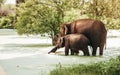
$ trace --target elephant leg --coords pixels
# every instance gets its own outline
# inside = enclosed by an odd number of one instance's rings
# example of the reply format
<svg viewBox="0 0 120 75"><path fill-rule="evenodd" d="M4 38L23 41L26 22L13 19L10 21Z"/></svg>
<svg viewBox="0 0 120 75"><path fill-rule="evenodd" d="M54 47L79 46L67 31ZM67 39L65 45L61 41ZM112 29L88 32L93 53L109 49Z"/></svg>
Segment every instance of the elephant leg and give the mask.
<svg viewBox="0 0 120 75"><path fill-rule="evenodd" d="M67 50L66 48L65 51L65 55L67 56L69 54L69 49Z"/></svg>
<svg viewBox="0 0 120 75"><path fill-rule="evenodd" d="M97 47L93 47L92 56L96 56L96 53Z"/></svg>
<svg viewBox="0 0 120 75"><path fill-rule="evenodd" d="M69 53L69 46L67 44L65 47L65 55L67 56Z"/></svg>
<svg viewBox="0 0 120 75"><path fill-rule="evenodd" d="M102 56L103 55L103 51L104 45L102 45L100 46L99 55Z"/></svg>
<svg viewBox="0 0 120 75"><path fill-rule="evenodd" d="M77 56L79 54L79 50L76 50L75 53Z"/></svg>
<svg viewBox="0 0 120 75"><path fill-rule="evenodd" d="M104 36L103 35L102 40L100 44L100 46L99 55L102 56L103 54L104 45L106 45L106 36Z"/></svg>
<svg viewBox="0 0 120 75"><path fill-rule="evenodd" d="M71 55L74 55L74 50L71 49Z"/></svg>
<svg viewBox="0 0 120 75"><path fill-rule="evenodd" d="M86 56L90 56L88 48L86 46L85 51Z"/></svg>
<svg viewBox="0 0 120 75"><path fill-rule="evenodd" d="M65 55L67 56L69 53L69 49L72 49L70 48L70 44L69 41L68 43L69 39L66 39L65 44Z"/></svg>

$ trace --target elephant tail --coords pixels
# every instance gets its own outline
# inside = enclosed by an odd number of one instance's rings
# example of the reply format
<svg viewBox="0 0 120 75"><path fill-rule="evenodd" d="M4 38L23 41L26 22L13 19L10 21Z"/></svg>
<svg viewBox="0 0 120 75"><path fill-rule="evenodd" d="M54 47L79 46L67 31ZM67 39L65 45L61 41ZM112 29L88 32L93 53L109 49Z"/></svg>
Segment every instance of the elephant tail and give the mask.
<svg viewBox="0 0 120 75"><path fill-rule="evenodd" d="M106 45L107 47L106 41L105 39L105 42L104 47L106 51Z"/></svg>
<svg viewBox="0 0 120 75"><path fill-rule="evenodd" d="M107 39L107 32L104 34L106 34L104 38L104 48L106 51L107 47L107 41L106 43Z"/></svg>

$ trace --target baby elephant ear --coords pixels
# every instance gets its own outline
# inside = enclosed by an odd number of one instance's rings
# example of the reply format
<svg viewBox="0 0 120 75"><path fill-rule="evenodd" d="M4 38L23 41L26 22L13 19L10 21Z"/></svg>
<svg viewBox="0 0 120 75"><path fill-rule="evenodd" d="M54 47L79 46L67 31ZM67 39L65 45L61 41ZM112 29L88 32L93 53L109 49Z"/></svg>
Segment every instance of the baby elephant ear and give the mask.
<svg viewBox="0 0 120 75"><path fill-rule="evenodd" d="M62 48L63 47L65 43L65 37L61 37L61 42L60 40L61 43Z"/></svg>
<svg viewBox="0 0 120 75"><path fill-rule="evenodd" d="M70 24L62 24L62 26L60 28L60 37L67 35L69 33L68 30L68 25Z"/></svg>

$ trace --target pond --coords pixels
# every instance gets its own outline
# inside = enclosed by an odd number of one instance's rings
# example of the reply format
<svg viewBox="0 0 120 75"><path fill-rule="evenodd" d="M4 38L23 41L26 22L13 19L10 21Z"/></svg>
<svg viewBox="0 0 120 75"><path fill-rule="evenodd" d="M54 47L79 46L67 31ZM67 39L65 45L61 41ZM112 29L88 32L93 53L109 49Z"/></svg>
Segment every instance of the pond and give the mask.
<svg viewBox="0 0 120 75"><path fill-rule="evenodd" d="M101 57L98 56L98 50L97 52L97 56L95 57L89 56L91 57L86 57L82 55L82 51L78 56L64 56L64 48L59 49L56 54L48 54L48 52L55 46L51 46L52 40L48 37L43 37L39 35L32 35L28 36L24 35L21 36L17 34L16 30L8 29L1 29L0 32L0 64L6 73L8 75L49 75L50 70L54 69L55 68L57 64L67 65L76 64L83 64L92 63L100 61L106 61L119 55L120 55L120 31L118 30L109 30L108 32L107 43L107 47L105 51L104 49L104 55Z"/></svg>

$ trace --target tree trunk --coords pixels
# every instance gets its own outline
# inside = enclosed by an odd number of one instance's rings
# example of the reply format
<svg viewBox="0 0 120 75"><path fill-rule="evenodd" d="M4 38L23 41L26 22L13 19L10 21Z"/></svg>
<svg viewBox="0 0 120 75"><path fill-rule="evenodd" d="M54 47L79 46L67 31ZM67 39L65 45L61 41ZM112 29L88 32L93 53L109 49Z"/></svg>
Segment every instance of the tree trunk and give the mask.
<svg viewBox="0 0 120 75"><path fill-rule="evenodd" d="M52 38L52 45L56 45L57 43L57 37L53 37L55 38Z"/></svg>
<svg viewBox="0 0 120 75"><path fill-rule="evenodd" d="M56 45L57 43L58 36L56 35L55 34L52 30L51 39L52 37L52 45Z"/></svg>

